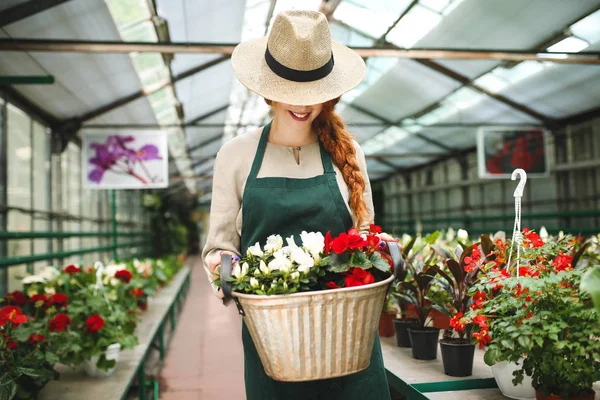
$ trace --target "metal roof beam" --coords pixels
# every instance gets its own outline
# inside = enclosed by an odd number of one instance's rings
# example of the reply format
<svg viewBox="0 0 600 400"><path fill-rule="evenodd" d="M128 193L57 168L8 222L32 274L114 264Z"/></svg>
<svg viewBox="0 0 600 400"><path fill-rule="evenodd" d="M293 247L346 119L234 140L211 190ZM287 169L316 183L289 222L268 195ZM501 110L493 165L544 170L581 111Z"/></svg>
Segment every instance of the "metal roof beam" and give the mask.
<svg viewBox="0 0 600 400"><path fill-rule="evenodd" d="M222 134L218 134L218 135L213 136L193 146L188 148L189 152L191 153L202 148L203 147L213 143L218 140L222 139L223 135Z"/></svg>
<svg viewBox="0 0 600 400"><path fill-rule="evenodd" d="M89 112L77 118L79 121L84 122L90 120L114 110L138 99L152 94L166 87L174 84L179 81L194 75L231 58L228 56L223 56L216 59L190 69L180 74L173 77L172 80L162 83L148 89L143 89L117 100Z"/></svg>
<svg viewBox="0 0 600 400"><path fill-rule="evenodd" d="M596 107L574 115L568 116L559 120L558 122L561 126L577 124L586 122L596 118L600 118L600 107Z"/></svg>
<svg viewBox="0 0 600 400"><path fill-rule="evenodd" d="M226 110L229 106L229 104L220 107L201 115L194 119L190 121L185 123L184 126L197 126L196 124L201 121L219 113ZM226 124L221 124L219 125L223 126Z"/></svg>
<svg viewBox="0 0 600 400"><path fill-rule="evenodd" d="M171 54L183 53L194 54L221 54L230 56L237 44L233 43L189 43L181 42L171 43L149 42L95 41L20 39L0 39L0 51L30 52L28 51L42 52L114 53L145 52ZM566 55L566 58L556 58L556 53L541 51L523 51L508 49L421 49L415 48L403 49L388 43L384 46L376 47L350 47L362 57L388 57L412 59L457 59L470 60L489 59L501 61L512 61L516 62L530 60L556 63L600 65L600 52L573 52L559 53ZM365 35L375 41L378 39Z"/></svg>
<svg viewBox="0 0 600 400"><path fill-rule="evenodd" d="M14 6L0 12L0 29L6 26L20 21L44 11L67 2L71 0L32 0Z"/></svg>

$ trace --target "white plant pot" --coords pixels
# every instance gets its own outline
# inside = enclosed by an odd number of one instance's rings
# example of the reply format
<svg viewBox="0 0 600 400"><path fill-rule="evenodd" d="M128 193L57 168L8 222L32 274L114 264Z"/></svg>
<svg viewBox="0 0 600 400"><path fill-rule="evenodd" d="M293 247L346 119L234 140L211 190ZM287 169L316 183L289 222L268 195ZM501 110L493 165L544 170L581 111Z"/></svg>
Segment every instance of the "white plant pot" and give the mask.
<svg viewBox="0 0 600 400"><path fill-rule="evenodd" d="M497 384L503 395L510 398L520 400L533 400L536 398L535 391L532 385L532 379L528 375L524 375L523 383L516 386L512 383L514 377L512 373L520 368L517 363L511 363L504 361L496 364L491 367L494 376Z"/></svg>
<svg viewBox="0 0 600 400"><path fill-rule="evenodd" d="M107 377L113 374L116 369L116 366L107 371L98 369L97 364L101 354L94 356L89 360L84 361L83 366L85 371L88 376L93 377ZM118 342L109 346L108 346L105 352L107 360L115 360L116 363L118 363L121 346Z"/></svg>

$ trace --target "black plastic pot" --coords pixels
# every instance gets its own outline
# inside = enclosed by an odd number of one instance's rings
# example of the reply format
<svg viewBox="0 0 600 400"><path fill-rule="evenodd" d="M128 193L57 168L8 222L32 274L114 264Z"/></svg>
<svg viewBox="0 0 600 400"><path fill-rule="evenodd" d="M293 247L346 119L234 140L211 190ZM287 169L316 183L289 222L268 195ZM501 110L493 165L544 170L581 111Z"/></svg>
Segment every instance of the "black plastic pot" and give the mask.
<svg viewBox="0 0 600 400"><path fill-rule="evenodd" d="M396 342L398 347L410 348L411 344L410 337L408 331L409 328L417 328L419 325L419 321L415 319L394 319L394 323L396 335Z"/></svg>
<svg viewBox="0 0 600 400"><path fill-rule="evenodd" d="M440 341L441 352L445 374L454 377L464 377L472 375L475 346L476 345L468 343L449 343Z"/></svg>
<svg viewBox="0 0 600 400"><path fill-rule="evenodd" d="M413 358L420 360L433 360L437 358L437 350L439 338L439 333L440 329L436 328L427 327L423 328L410 328L408 329L412 345L412 352Z"/></svg>

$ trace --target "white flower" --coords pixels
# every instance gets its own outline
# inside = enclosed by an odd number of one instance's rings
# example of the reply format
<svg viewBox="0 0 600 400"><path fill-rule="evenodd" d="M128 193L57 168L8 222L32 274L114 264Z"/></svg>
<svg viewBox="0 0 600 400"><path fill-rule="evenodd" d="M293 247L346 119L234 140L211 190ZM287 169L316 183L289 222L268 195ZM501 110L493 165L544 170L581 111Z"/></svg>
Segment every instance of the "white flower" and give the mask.
<svg viewBox="0 0 600 400"><path fill-rule="evenodd" d="M290 279L293 281L298 281L300 277L300 273L296 271L297 272L292 272L290 275Z"/></svg>
<svg viewBox="0 0 600 400"><path fill-rule="evenodd" d="M245 262L240 267L239 263L233 268L232 275L236 277L238 281L244 278L247 274L249 269L249 265Z"/></svg>
<svg viewBox="0 0 600 400"><path fill-rule="evenodd" d="M542 226L539 233L540 238L545 242L549 238L549 234L545 227L543 226Z"/></svg>
<svg viewBox="0 0 600 400"><path fill-rule="evenodd" d="M258 280L256 278L252 277L250 279L250 284L252 288L258 288L259 284ZM263 289L264 291L264 288Z"/></svg>
<svg viewBox="0 0 600 400"><path fill-rule="evenodd" d="M104 269L104 273L105 275L110 277L114 276L117 271L123 269L125 269L125 267L121 267L120 265L116 264L108 264L110 265L106 265Z"/></svg>
<svg viewBox="0 0 600 400"><path fill-rule="evenodd" d="M22 281L23 284L40 283L46 283L46 279L38 275L29 275L31 276L26 276Z"/></svg>
<svg viewBox="0 0 600 400"><path fill-rule="evenodd" d="M252 255L258 257L262 257L264 254L260 247L260 244L257 242L254 246L250 246L247 250L247 255Z"/></svg>
<svg viewBox="0 0 600 400"><path fill-rule="evenodd" d="M304 230L301 234L302 244L305 250L306 250L312 255L314 259L318 261L320 258L320 253L322 253L324 249L324 236L319 232L312 232L308 233Z"/></svg>
<svg viewBox="0 0 600 400"><path fill-rule="evenodd" d="M266 264L263 260L260 261L259 270L258 269L256 270L261 272L265 275L269 275L270 271Z"/></svg>
<svg viewBox="0 0 600 400"><path fill-rule="evenodd" d="M259 269L255 269L253 274L255 277L259 277L261 274L261 270Z"/></svg>
<svg viewBox="0 0 600 400"><path fill-rule="evenodd" d="M288 285L287 282L283 282L283 286L284 290L287 290L288 289Z"/></svg>
<svg viewBox="0 0 600 400"><path fill-rule="evenodd" d="M60 272L57 268L50 266L48 266L43 268L39 275L40 276L50 282L54 281L58 276L59 276Z"/></svg>
<svg viewBox="0 0 600 400"><path fill-rule="evenodd" d="M265 246L265 251L268 252L273 253L281 249L283 245L283 240L281 236L279 235L272 235L267 238L267 242Z"/></svg>
<svg viewBox="0 0 600 400"><path fill-rule="evenodd" d="M296 248L292 250L291 258L294 263L298 264L298 271L304 273L308 272L309 269L315 265L315 260L305 251L300 248Z"/></svg>
<svg viewBox="0 0 600 400"><path fill-rule="evenodd" d="M279 270L283 272L288 272L292 266L292 262L282 248L281 250L277 251L273 254L274 259L269 262L268 267L270 271Z"/></svg>
<svg viewBox="0 0 600 400"><path fill-rule="evenodd" d="M449 241L453 241L456 235L456 233L454 229L450 227L451 228L448 228L446 235L446 240Z"/></svg>
<svg viewBox="0 0 600 400"><path fill-rule="evenodd" d="M56 293L56 292L55 288L51 288L48 287L44 288L44 290L46 294L50 294L52 295Z"/></svg>
<svg viewBox="0 0 600 400"><path fill-rule="evenodd" d="M273 288L273 289L277 287L277 286L276 282L272 282L271 284L271 288Z"/></svg>
<svg viewBox="0 0 600 400"><path fill-rule="evenodd" d="M293 235L287 238L286 237L286 241L288 245L287 247L291 250L298 247L296 243L295 242L294 237Z"/></svg>
<svg viewBox="0 0 600 400"><path fill-rule="evenodd" d="M463 241L467 240L469 236L467 231L463 229L459 229L457 233L457 238L462 241Z"/></svg>

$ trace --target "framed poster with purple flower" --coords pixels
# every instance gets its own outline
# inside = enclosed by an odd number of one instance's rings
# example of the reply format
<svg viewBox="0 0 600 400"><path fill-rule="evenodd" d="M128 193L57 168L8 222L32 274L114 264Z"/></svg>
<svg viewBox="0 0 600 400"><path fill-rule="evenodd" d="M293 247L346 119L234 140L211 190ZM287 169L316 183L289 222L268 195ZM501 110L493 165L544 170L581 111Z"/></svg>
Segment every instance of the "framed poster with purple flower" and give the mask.
<svg viewBox="0 0 600 400"><path fill-rule="evenodd" d="M167 133L160 131L108 133L87 132L82 135L83 179L84 187L95 189L126 189L163 188L168 186L168 156Z"/></svg>
<svg viewBox="0 0 600 400"><path fill-rule="evenodd" d="M525 170L529 177L546 177L549 173L549 160L547 152L548 146L548 131L538 127L482 127L478 129L477 143L479 178L493 178L510 179L512 172L518 168Z"/></svg>

